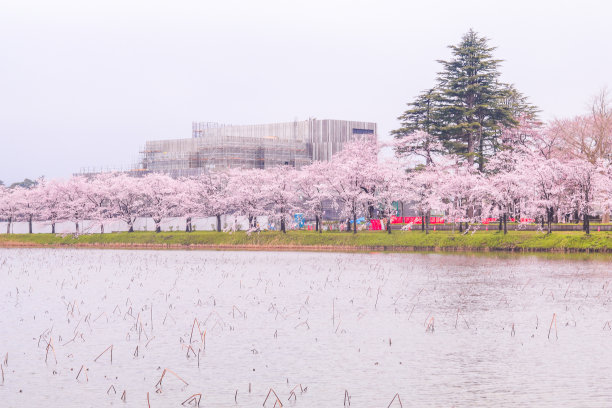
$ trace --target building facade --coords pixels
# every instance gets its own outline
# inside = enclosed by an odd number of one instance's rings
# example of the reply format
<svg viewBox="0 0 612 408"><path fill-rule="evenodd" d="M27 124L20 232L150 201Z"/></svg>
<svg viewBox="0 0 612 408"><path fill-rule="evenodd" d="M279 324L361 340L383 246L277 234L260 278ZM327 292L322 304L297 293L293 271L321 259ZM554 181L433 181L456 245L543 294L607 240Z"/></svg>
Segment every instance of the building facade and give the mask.
<svg viewBox="0 0 612 408"><path fill-rule="evenodd" d="M310 119L303 121L255 125L222 125L214 123L193 122L192 138L182 139L147 141L142 153L141 170L148 172L163 172L178 176L187 176L209 171L215 171L236 168L258 168L263 169L280 165L289 165L299 169L315 161L329 161L334 154L341 150L345 142L365 137L376 137L377 129L375 123L324 119Z"/></svg>

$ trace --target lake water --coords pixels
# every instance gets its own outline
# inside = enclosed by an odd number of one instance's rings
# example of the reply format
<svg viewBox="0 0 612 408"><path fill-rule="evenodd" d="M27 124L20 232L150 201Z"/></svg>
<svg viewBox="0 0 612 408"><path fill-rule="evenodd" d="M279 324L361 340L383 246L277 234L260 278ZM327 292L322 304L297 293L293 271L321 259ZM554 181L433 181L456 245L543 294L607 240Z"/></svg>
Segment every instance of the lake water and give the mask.
<svg viewBox="0 0 612 408"><path fill-rule="evenodd" d="M177 406L194 394L202 394L200 407L261 407L272 388L286 407L342 407L347 393L352 407L387 407L397 393L404 407L557 406L599 407L612 405L612 268L608 257L595 260L550 259L532 256L507 257L434 254L359 254L331 253L18 249L0 249L0 359L4 378L0 380L0 407L82 407L119 406L148 407L147 392L151 408ZM269 397L265 407L274 407L275 397ZM390 407L400 407L397 397Z"/></svg>

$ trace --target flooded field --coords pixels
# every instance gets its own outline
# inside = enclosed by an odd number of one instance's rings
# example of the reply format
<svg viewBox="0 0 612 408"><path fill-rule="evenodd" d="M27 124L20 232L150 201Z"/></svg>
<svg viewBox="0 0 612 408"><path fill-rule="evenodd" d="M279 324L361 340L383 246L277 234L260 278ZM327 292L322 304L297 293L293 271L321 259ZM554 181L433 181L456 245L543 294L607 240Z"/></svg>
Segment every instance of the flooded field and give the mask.
<svg viewBox="0 0 612 408"><path fill-rule="evenodd" d="M112 406L143 407L198 406L207 407L337 407L350 407L607 406L612 400L612 268L608 259L588 261L531 257L494 257L429 254L379 254L21 249L0 249L0 405L10 407L89 407Z"/></svg>

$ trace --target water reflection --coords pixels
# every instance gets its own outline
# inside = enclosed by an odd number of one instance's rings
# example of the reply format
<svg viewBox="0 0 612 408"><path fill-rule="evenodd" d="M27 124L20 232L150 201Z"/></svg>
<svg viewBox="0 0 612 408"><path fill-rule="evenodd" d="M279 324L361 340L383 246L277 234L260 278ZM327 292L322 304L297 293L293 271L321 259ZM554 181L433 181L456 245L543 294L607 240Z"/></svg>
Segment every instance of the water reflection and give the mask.
<svg viewBox="0 0 612 408"><path fill-rule="evenodd" d="M201 392L201 406L228 407L261 406L272 388L285 406L341 406L347 391L353 407L387 406L397 392L404 406L606 406L612 399L609 363L612 359L612 317L609 261L528 256L484 256L437 254L373 254L85 250L5 249L0 250L0 354L4 375L0 396L6 406L36 405L74 407L108 405L147 406L147 392L152 407L176 406ZM266 406L272 407L277 398L269 396Z"/></svg>

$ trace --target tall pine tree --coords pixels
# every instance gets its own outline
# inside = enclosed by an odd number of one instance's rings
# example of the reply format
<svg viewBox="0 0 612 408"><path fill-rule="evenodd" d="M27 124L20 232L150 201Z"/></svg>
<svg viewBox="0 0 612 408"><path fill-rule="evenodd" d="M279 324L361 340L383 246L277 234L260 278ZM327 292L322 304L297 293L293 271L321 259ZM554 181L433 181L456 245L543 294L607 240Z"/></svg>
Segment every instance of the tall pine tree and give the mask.
<svg viewBox="0 0 612 408"><path fill-rule="evenodd" d="M391 134L397 139L407 138L420 131L425 133L411 142L414 145L412 150L419 150L423 152L422 156L426 158L426 165L430 165L432 161L432 157L433 153L440 153L439 145L436 136L436 125L434 117L437 100L436 89L432 88L423 92L412 102L408 103L409 109L398 118L402 124L402 128L392 131ZM401 154L405 154L409 153L408 149L398 147L397 153Z"/></svg>
<svg viewBox="0 0 612 408"><path fill-rule="evenodd" d="M419 95L413 102L408 104L410 109L398 118L402 123L402 128L392 132L398 139L417 130L424 131L436 137L443 145L447 152L464 157L467 162L478 167L479 171L484 171L486 160L498 150L500 143L500 128L517 126L517 117L535 111L534 107L528 104L523 96L510 85L501 83L499 68L501 60L493 58L494 47L488 45L487 40L471 30L463 36L459 45L451 45L452 56L451 60L439 60L443 68L438 74L436 87Z"/></svg>

